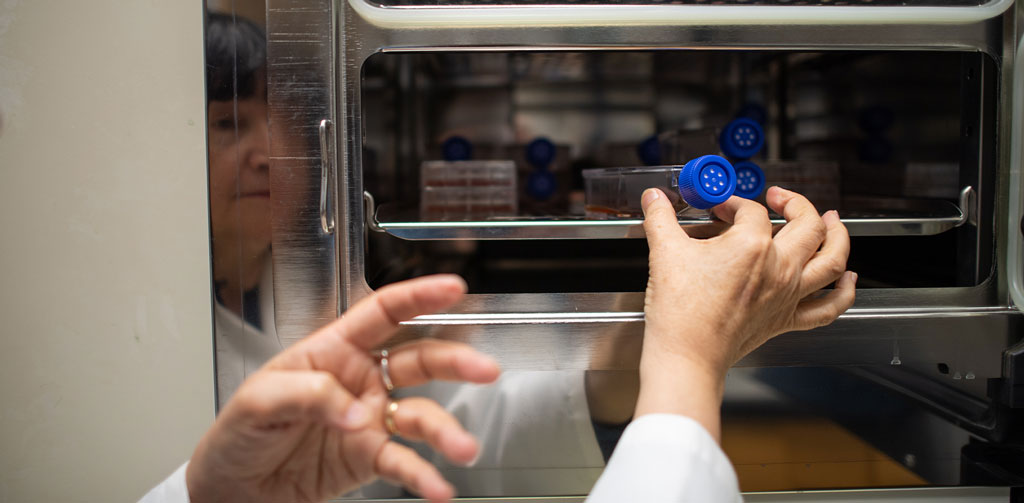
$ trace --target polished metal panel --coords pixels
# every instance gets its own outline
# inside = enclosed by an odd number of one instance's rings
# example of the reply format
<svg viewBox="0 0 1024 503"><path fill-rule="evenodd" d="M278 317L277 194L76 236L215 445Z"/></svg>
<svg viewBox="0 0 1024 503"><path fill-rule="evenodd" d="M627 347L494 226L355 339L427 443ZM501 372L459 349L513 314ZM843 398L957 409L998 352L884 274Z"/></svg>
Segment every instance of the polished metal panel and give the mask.
<svg viewBox="0 0 1024 503"><path fill-rule="evenodd" d="M921 310L913 315L897 312L852 312L826 327L807 332L793 332L775 338L739 362L737 366L821 366L904 365L932 369L938 363L946 363L952 370L948 378L951 385L961 385L957 381L1000 377L1002 368L1002 350L1017 340L1010 328L1020 329L1016 312L1007 309L943 310ZM571 317L555 314L548 316L532 314L526 316L474 315L434 317L405 324L394 342L426 336L467 342L493 356L507 370L533 370L636 369L638 363L643 332L642 313L597 313L586 316Z"/></svg>
<svg viewBox="0 0 1024 503"><path fill-rule="evenodd" d="M276 324L279 335L287 340L301 337L337 316L340 291L337 273L336 236L323 231L320 218L320 181L326 174L320 144L319 124L326 119L335 123L333 102L335 42L331 1L267 0L269 122L274 133L270 139L270 172L273 215L273 258ZM337 215L336 205L329 213ZM338 195L332 188L328 194Z"/></svg>

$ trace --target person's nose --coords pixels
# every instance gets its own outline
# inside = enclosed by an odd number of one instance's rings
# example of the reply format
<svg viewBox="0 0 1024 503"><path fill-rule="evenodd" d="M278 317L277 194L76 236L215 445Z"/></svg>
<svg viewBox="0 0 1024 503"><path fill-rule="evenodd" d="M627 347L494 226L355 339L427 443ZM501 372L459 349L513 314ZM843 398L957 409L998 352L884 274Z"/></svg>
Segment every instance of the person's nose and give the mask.
<svg viewBox="0 0 1024 503"><path fill-rule="evenodd" d="M254 122L247 137L245 148L245 164L247 168L258 170L269 170L269 128L266 119Z"/></svg>

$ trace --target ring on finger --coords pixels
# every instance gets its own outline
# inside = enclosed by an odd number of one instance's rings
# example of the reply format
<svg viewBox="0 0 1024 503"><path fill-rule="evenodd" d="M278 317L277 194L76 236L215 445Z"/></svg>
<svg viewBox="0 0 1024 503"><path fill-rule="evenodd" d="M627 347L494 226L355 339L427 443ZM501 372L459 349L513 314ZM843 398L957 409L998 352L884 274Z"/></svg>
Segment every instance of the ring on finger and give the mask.
<svg viewBox="0 0 1024 503"><path fill-rule="evenodd" d="M398 431L394 416L398 408L398 401L391 399L389 399L385 407L384 416L384 422L385 428L389 434L393 436L398 435Z"/></svg>
<svg viewBox="0 0 1024 503"><path fill-rule="evenodd" d="M376 355L381 373L383 385L388 393L392 392L394 389L394 385L389 373L389 353L387 349L381 349Z"/></svg>

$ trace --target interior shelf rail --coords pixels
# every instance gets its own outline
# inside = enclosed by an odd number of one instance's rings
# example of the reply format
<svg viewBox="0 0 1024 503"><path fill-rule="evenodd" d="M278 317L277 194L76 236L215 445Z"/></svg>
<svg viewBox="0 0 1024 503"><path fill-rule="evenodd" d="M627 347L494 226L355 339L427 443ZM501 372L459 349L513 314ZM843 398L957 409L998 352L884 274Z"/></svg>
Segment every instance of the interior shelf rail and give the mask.
<svg viewBox="0 0 1024 503"><path fill-rule="evenodd" d="M497 240L636 239L645 237L641 219L618 219L596 220L579 216L557 217L501 217L471 221L419 221L415 210L404 210L392 204L385 204L376 209L372 195L364 193L368 225L371 230L387 233L398 238L408 240ZM851 236L919 236L939 234L960 226L969 221L973 192L972 186L961 189L958 205L947 201L935 200L919 201L884 210L841 210L840 215ZM694 237L712 236L721 232L729 225L723 222L695 219L682 219L678 222ZM773 217L772 224L782 224L785 220Z"/></svg>

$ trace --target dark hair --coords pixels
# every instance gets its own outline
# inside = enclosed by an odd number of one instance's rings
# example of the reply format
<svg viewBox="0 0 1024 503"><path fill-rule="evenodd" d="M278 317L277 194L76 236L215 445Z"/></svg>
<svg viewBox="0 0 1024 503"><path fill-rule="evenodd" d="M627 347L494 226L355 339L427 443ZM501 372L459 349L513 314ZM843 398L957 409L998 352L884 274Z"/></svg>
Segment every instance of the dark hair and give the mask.
<svg viewBox="0 0 1024 503"><path fill-rule="evenodd" d="M266 36L261 28L247 19L230 15L210 12L208 16L206 30L206 80L208 101L229 101L236 97L242 99L251 97L258 87L258 79L264 78L263 70L266 66Z"/></svg>

